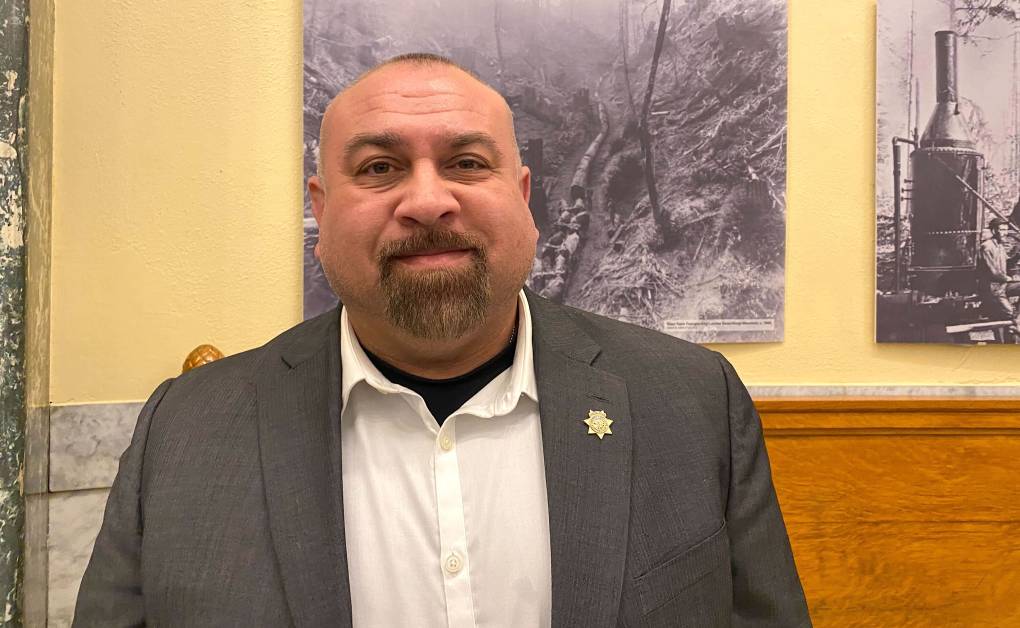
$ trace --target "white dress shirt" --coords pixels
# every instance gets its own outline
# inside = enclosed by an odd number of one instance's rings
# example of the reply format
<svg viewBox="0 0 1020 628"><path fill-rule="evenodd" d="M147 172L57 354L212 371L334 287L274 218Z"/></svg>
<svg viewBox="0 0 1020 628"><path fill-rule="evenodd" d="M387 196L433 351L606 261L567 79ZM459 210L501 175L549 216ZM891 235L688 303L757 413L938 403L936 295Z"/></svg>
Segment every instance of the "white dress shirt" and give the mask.
<svg viewBox="0 0 1020 628"><path fill-rule="evenodd" d="M352 329L345 309L341 315L342 403L341 424L344 519L354 627L548 627L551 623L551 575L547 493L533 356L530 311L523 291L519 298L518 331L513 365L495 378L445 420L441 428L419 395L386 379L367 357Z"/></svg>

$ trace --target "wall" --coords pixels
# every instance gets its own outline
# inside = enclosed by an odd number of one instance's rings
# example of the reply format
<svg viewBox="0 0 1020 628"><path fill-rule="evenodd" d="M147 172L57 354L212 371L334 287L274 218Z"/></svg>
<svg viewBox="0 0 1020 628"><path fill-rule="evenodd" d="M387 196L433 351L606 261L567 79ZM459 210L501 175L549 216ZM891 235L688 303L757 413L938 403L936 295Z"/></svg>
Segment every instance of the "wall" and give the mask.
<svg viewBox="0 0 1020 628"><path fill-rule="evenodd" d="M300 1L213 3L200 1L79 3L57 2L54 84L52 343L51 399L56 404L142 399L163 379L176 373L185 354L198 343L212 342L229 354L261 343L300 319L301 81ZM790 57L787 340L778 344L721 347L752 385L970 385L1014 383L1020 367L1020 351L1007 347L876 346L873 341L874 0L789 1Z"/></svg>
<svg viewBox="0 0 1020 628"><path fill-rule="evenodd" d="M877 399L853 398L760 399L756 402L762 415L774 482L815 628L886 627L908 628L977 626L999 628L1020 626L1020 552L1013 551L1020 526L1020 508L1014 488L1020 454L1020 398L1004 399Z"/></svg>
<svg viewBox="0 0 1020 628"><path fill-rule="evenodd" d="M33 138L33 206L52 225L29 253L41 275L51 272L49 293L35 295L48 320L39 321L39 342L49 345L48 381L37 381L35 391L49 398L53 413L41 412L34 447L49 452L49 460L28 461L47 481L30 527L49 526L45 574L33 576L45 584L50 626L66 626L119 455L126 444L138 405L160 381L178 373L184 356L199 343L211 342L229 355L260 344L301 319L301 68L301 0L268 0L218 3L205 0L80 2L76 0L31 0L43 8L46 26L33 31L33 49L47 65L31 89L36 108ZM790 76L786 342L773 344L718 347L734 362L748 384L782 394L794 386L820 386L830 393L847 387L932 386L945 390L1018 385L1020 350L1014 347L877 346L873 341L874 36L876 0L789 0Z"/></svg>
<svg viewBox="0 0 1020 628"><path fill-rule="evenodd" d="M261 343L301 319L301 2L207 2L203 0L56 2L52 256L51 399L55 404L144 398L164 378L178 374L185 355L199 343L212 342L229 355Z"/></svg>

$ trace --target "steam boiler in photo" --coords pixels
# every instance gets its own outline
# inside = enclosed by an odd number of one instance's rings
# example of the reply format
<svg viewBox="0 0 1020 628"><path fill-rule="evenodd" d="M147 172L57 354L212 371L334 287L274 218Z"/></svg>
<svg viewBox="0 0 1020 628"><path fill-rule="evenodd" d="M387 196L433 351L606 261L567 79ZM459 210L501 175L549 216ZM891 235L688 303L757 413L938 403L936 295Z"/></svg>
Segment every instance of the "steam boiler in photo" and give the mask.
<svg viewBox="0 0 1020 628"><path fill-rule="evenodd" d="M989 169L983 148L975 139L971 120L976 116L967 116L963 105L976 109L961 95L958 68L959 35L954 31L944 30L935 33L935 105L922 134L918 134L916 125L906 137L894 136L884 150L891 150L891 178L893 183L891 220L882 221L882 207L879 211L878 284L876 320L876 335L878 342L978 344L1018 342L1015 301L1009 300L1009 314L999 299L990 298L989 269L990 233L987 226L994 217L1008 222L1011 234L1017 230L1009 221L1011 210L988 199L986 189ZM1013 257L1012 237L995 240L1008 248L1008 257Z"/></svg>

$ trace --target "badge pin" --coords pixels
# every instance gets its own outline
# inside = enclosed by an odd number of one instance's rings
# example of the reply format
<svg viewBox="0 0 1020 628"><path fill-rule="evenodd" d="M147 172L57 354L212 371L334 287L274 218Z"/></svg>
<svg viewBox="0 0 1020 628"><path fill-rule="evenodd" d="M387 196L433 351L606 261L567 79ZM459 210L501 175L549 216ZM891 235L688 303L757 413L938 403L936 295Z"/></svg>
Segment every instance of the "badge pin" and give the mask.
<svg viewBox="0 0 1020 628"><path fill-rule="evenodd" d="M611 428L613 420L609 419L604 411L598 410L590 410L588 414L588 418L583 421L588 427L588 434L596 435L601 440L607 435L613 435Z"/></svg>

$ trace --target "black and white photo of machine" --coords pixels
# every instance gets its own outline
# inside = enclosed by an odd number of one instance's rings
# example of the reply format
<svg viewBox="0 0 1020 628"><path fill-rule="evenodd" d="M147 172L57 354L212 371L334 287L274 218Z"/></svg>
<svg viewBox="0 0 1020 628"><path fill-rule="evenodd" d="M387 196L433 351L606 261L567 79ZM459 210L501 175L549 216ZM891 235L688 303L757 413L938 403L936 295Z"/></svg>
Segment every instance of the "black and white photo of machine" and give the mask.
<svg viewBox="0 0 1020 628"><path fill-rule="evenodd" d="M878 342L910 342L971 344L1017 342L1016 321L991 307L982 289L982 242L987 239L986 221L996 217L1009 222L1009 218L984 196L986 160L973 138L965 115L961 112L957 60L958 34L949 30L935 32L936 104L924 131L919 137L915 126L911 137L892 137L893 217L893 290L877 293L876 335ZM909 164L903 160L905 146L909 156ZM1017 232L1016 225L1009 223L1011 231Z"/></svg>

